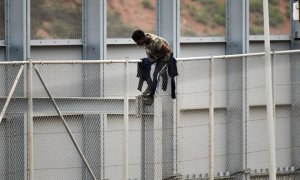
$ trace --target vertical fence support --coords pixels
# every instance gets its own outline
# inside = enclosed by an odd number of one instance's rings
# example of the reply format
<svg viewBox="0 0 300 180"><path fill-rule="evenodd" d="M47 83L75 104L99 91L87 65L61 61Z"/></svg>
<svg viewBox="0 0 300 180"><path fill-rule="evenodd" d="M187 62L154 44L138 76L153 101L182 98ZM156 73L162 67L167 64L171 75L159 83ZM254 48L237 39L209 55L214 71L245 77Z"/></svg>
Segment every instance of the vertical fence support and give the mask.
<svg viewBox="0 0 300 180"><path fill-rule="evenodd" d="M209 67L209 180L214 180L214 58L212 55L210 60Z"/></svg>
<svg viewBox="0 0 300 180"><path fill-rule="evenodd" d="M27 70L27 95L28 101L27 124L27 158L28 180L33 180L33 138L33 108L32 89L32 61L30 58Z"/></svg>
<svg viewBox="0 0 300 180"><path fill-rule="evenodd" d="M243 169L245 170L245 174L243 176L243 180L250 180L250 176L248 172L248 157L247 152L248 154L247 146L248 142L248 132L247 134L248 128L249 112L249 108L247 96L247 78L248 80L247 73L247 57L243 57L242 59L243 63L243 78L243 94L242 103L243 101L242 107L243 105L242 111L243 111L242 115L243 119L242 123L243 131L242 130L243 136L243 151L242 149L243 155L242 154L243 160Z"/></svg>
<svg viewBox="0 0 300 180"><path fill-rule="evenodd" d="M172 117L173 121L173 175L177 175L177 116L176 118L177 112L177 100L175 99L173 99L173 107L172 111L173 109L172 115L173 113L173 119Z"/></svg>
<svg viewBox="0 0 300 180"><path fill-rule="evenodd" d="M32 66L31 49L30 42L31 38L30 34L31 30L30 21L31 23L31 15L30 17L31 9L31 0L26 0L26 58L29 63L28 66L27 71L28 69L27 76L27 92L28 104L27 111L28 109L27 116L27 179L29 180L33 180L34 178L34 172L33 167L34 169L33 162L33 109L32 88L32 70L33 64Z"/></svg>
<svg viewBox="0 0 300 180"><path fill-rule="evenodd" d="M124 99L124 180L127 180L128 178L128 139L129 117L128 118L129 112L129 105L128 101L129 91L129 63L128 58L126 58L125 67L125 82Z"/></svg>
<svg viewBox="0 0 300 180"><path fill-rule="evenodd" d="M272 64L272 87L273 99L272 97L273 101L273 112L274 126L274 130L276 130L276 108L275 93L276 92L275 89L275 82L276 66L276 54L275 50L272 50L272 62L271 60Z"/></svg>
<svg viewBox="0 0 300 180"><path fill-rule="evenodd" d="M180 112L182 103L180 93L181 93L180 89L181 90L177 84L176 86L176 124L176 171L177 175L181 177L183 176L182 172L183 166L183 162L182 147L183 149L182 141L183 137L181 121L181 116ZM178 77L176 77L176 84L179 82L180 78Z"/></svg>
<svg viewBox="0 0 300 180"><path fill-rule="evenodd" d="M269 149L269 180L276 180L276 171L275 140L274 119L273 105L273 101L272 80L272 71L270 51L270 40L269 19L268 0L264 0L263 3L264 26L265 48L265 69L266 85L266 89L267 111L267 123L268 127Z"/></svg>
<svg viewBox="0 0 300 180"><path fill-rule="evenodd" d="M154 135L154 178L152 179L158 180L163 179L163 126L162 122L163 118L162 96L161 95L157 95L154 100L154 105L153 103L154 109L153 108L154 114L154 121L153 125Z"/></svg>

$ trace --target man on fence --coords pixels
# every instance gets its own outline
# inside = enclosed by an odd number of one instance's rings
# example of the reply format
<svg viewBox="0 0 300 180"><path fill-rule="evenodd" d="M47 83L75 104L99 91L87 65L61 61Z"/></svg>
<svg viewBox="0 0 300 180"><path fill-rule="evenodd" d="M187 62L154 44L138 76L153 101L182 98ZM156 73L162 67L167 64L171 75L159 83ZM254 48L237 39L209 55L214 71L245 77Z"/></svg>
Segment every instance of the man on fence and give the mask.
<svg viewBox="0 0 300 180"><path fill-rule="evenodd" d="M132 38L136 43L138 45L144 46L146 52L147 58L151 63L152 64L156 63L156 65L153 74L153 80L151 84L149 95L150 102L146 105L151 105L153 102L153 97L155 93L158 81L159 75L163 77L162 89L166 92L168 80L167 71L166 71L168 67L168 71L170 78L171 76L172 97L174 100L175 96L175 82L174 78L178 75L176 63L176 59L174 58L173 57L173 52L171 47L169 43L163 38L153 34L147 33L145 33L141 30L137 30L132 33Z"/></svg>

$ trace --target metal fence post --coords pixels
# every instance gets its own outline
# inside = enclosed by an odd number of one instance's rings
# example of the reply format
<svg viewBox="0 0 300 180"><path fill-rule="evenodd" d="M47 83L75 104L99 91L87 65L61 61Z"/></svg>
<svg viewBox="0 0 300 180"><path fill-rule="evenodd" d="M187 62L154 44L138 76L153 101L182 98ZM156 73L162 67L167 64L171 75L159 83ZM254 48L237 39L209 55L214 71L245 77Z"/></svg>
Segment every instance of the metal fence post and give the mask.
<svg viewBox="0 0 300 180"><path fill-rule="evenodd" d="M28 180L33 180L33 138L33 106L32 87L32 67L33 67L31 58L30 60L29 58L29 62L27 70L28 70L27 75L27 93L28 103L27 122L27 158Z"/></svg>
<svg viewBox="0 0 300 180"><path fill-rule="evenodd" d="M210 60L209 67L209 180L213 180L214 178L214 58L212 55Z"/></svg>
<svg viewBox="0 0 300 180"><path fill-rule="evenodd" d="M129 93L129 63L128 58L126 58L125 67L125 84L124 101L124 180L127 180L128 178L128 139L129 117L128 118L129 112L128 113L129 109L128 99Z"/></svg>
<svg viewBox="0 0 300 180"><path fill-rule="evenodd" d="M275 136L274 123L273 102L272 81L272 70L270 52L270 38L269 21L268 0L264 0L263 3L264 12L263 10L264 18L264 26L265 46L265 59L266 89L267 110L267 117L269 141L269 179L272 180L276 180L276 166L275 145Z"/></svg>

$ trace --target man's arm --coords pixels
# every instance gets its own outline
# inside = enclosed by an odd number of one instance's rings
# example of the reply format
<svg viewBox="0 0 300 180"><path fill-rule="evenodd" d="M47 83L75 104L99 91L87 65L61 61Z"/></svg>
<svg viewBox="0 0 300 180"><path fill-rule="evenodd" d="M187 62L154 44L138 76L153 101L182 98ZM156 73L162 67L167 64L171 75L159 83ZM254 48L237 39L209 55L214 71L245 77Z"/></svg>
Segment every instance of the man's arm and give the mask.
<svg viewBox="0 0 300 180"><path fill-rule="evenodd" d="M164 43L163 42L160 50L164 55L165 53L165 55L171 52L170 48Z"/></svg>
<svg viewBox="0 0 300 180"><path fill-rule="evenodd" d="M158 57L157 58L163 61L168 61L170 57L169 57L172 51L168 45L167 45L163 42L161 45L160 50L159 48L159 53L157 55Z"/></svg>
<svg viewBox="0 0 300 180"><path fill-rule="evenodd" d="M157 60L157 58L153 55L152 54L148 49L146 49L146 53L147 57L151 63L155 63Z"/></svg>

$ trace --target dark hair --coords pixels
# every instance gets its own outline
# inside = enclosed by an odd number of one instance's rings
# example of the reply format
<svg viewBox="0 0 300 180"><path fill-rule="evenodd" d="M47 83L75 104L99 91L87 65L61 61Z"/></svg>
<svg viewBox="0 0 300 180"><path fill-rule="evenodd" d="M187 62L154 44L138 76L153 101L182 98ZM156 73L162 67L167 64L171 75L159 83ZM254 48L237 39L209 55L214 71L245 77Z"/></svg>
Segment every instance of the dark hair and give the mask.
<svg viewBox="0 0 300 180"><path fill-rule="evenodd" d="M139 40L144 37L145 37L145 33L141 30L135 30L132 35L132 39L135 40Z"/></svg>

